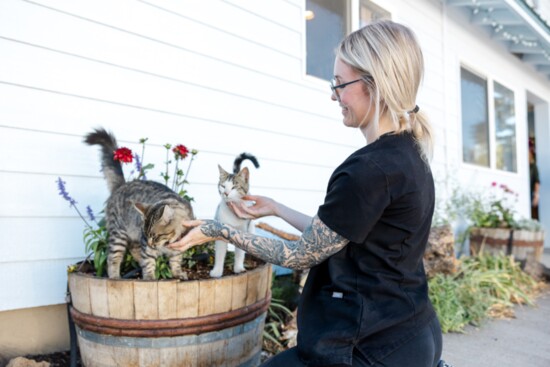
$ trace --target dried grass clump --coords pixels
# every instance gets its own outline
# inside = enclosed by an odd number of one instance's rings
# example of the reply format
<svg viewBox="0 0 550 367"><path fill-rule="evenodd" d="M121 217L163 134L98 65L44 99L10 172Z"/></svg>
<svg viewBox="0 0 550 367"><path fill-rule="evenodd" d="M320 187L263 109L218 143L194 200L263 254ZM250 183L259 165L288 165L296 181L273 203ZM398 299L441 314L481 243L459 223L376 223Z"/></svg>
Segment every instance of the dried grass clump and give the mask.
<svg viewBox="0 0 550 367"><path fill-rule="evenodd" d="M521 304L534 305L533 300L537 297L544 285L523 271L513 257L504 255L492 256L481 253L477 256L464 258L459 264L459 269L456 274L448 275L438 274L429 280L430 298L436 310L444 333L451 332L462 332L465 326L469 324L478 325L487 318L509 318L514 317L513 304Z"/></svg>

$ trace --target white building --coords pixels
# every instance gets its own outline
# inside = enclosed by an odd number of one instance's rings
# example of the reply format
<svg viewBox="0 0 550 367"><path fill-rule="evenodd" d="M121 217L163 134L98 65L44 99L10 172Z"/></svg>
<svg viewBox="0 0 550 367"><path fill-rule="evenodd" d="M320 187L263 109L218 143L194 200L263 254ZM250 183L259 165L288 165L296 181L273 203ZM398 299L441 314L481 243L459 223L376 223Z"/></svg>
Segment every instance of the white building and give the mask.
<svg viewBox="0 0 550 367"><path fill-rule="evenodd" d="M98 213L109 194L101 173L97 149L81 143L84 135L100 125L114 132L121 144L139 152L139 138L148 137L146 162L157 164L157 176L162 170L166 143L186 145L199 151L188 180L197 217L212 218L217 204L217 163L230 169L235 156L244 150L257 155L262 168L251 170L252 193L269 195L313 216L322 200L332 168L365 142L359 133L342 127L339 107L330 101L331 50L342 36L374 17L387 17L410 26L416 33L424 50L426 73L417 104L431 116L436 132L436 148L432 167L437 177L453 176L465 187L481 187L494 181L504 183L519 193L518 212L530 216L528 148L529 134L535 137L542 186L540 216L546 230L550 229L550 170L544 162L550 160L550 0L339 0L208 0L204 1L130 0L0 0L0 280L0 355L10 356L69 349L65 304L66 266L84 258L83 223L74 210L58 194L56 181L60 176L83 212L88 204ZM279 228L290 229L278 220L266 220Z"/></svg>

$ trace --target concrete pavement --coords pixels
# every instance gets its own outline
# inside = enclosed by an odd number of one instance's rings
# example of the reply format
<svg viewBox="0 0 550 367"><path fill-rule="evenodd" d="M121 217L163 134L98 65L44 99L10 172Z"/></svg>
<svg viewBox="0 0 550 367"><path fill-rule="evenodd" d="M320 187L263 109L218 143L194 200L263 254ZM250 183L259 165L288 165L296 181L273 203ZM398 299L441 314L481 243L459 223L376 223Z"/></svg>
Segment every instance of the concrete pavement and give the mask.
<svg viewBox="0 0 550 367"><path fill-rule="evenodd" d="M546 290L536 301L536 306L515 306L516 318L507 320L490 320L486 322L479 328L468 326L464 334L454 333L448 333L443 335L443 359L455 367L550 367L550 290ZM550 267L550 250L546 249L543 260L545 266Z"/></svg>

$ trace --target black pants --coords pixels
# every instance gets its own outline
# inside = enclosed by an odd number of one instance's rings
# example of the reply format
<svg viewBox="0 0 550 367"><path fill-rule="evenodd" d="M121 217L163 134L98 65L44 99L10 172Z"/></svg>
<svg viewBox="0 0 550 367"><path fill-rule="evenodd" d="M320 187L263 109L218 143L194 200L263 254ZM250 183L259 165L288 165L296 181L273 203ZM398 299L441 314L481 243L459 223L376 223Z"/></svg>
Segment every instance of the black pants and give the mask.
<svg viewBox="0 0 550 367"><path fill-rule="evenodd" d="M399 367L403 366L412 367L436 367L439 363L442 352L442 335L440 325L438 319L434 318L432 322L425 326L421 332L414 338L383 359L371 365L358 353L354 353L352 367ZM298 357L297 348L291 348L269 359L261 367L291 367L307 366ZM343 367L349 365L332 365L329 367Z"/></svg>

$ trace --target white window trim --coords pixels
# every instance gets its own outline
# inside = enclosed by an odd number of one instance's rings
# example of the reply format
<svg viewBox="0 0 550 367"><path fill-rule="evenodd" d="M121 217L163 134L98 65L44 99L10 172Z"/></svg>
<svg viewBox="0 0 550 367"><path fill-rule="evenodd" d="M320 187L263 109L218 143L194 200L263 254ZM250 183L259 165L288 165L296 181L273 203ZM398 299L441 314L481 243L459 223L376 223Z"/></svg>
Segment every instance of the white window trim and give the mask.
<svg viewBox="0 0 550 367"><path fill-rule="evenodd" d="M494 81L510 90L514 93L514 110L516 122L516 142L515 146L516 160L519 159L518 124L519 120L517 115L518 109L518 91L499 81L489 74L484 74L468 64L463 62L459 62L458 81L459 91L458 95L461 96L461 74L460 70L464 69L485 80L487 89L488 116L489 150L489 167L482 166L464 161L463 129L462 112L462 102L461 98L458 106L459 116L460 146L460 161L462 167L479 171L484 171L492 174L507 175L513 177L517 177L520 175L519 160L516 167L517 172L501 170L496 167L496 128L494 98Z"/></svg>

